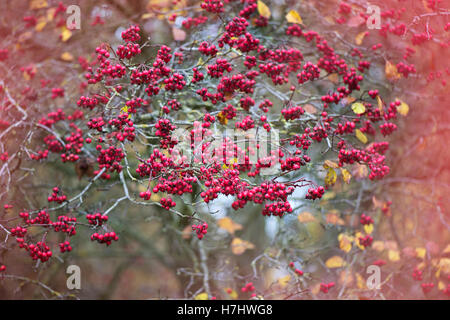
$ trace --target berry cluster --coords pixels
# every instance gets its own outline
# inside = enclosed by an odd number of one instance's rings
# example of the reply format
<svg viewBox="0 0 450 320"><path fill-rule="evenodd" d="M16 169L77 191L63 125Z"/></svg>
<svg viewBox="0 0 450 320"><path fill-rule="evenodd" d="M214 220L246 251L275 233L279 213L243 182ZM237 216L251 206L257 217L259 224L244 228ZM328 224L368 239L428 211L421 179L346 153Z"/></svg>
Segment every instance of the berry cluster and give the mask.
<svg viewBox="0 0 450 320"><path fill-rule="evenodd" d="M205 221L204 223L196 225L192 225L192 230L196 232L197 236L197 238L201 240L207 233L208 225Z"/></svg>
<svg viewBox="0 0 450 320"><path fill-rule="evenodd" d="M115 232L108 232L104 234L101 234L95 233L91 235L91 241L96 241L100 243L106 243L107 247L108 246L113 242L111 241L118 241L119 238L118 237Z"/></svg>

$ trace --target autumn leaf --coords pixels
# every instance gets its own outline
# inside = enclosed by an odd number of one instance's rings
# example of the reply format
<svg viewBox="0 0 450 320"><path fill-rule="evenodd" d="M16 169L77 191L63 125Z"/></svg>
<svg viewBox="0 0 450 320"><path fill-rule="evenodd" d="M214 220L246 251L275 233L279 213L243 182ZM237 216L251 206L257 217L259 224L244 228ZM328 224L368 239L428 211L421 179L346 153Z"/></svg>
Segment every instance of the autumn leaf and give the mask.
<svg viewBox="0 0 450 320"><path fill-rule="evenodd" d="M404 102L398 99L401 103L398 107L397 105L397 110L401 115L406 116L408 114L409 110L409 105Z"/></svg>
<svg viewBox="0 0 450 320"><path fill-rule="evenodd" d="M330 160L325 160L323 166L326 169L331 168L335 168L335 169L339 167L338 164Z"/></svg>
<svg viewBox="0 0 450 320"><path fill-rule="evenodd" d="M362 103L356 102L358 103L353 103L351 107L354 113L360 115L358 114L363 114L365 111L365 107Z"/></svg>
<svg viewBox="0 0 450 320"><path fill-rule="evenodd" d="M303 109L308 113L313 114L317 113L317 108L310 104L307 104L303 106Z"/></svg>
<svg viewBox="0 0 450 320"><path fill-rule="evenodd" d="M352 176L348 170L346 169L341 169L342 179L343 177L344 183L345 181L348 185L349 184L352 177Z"/></svg>
<svg viewBox="0 0 450 320"><path fill-rule="evenodd" d="M68 41L71 37L72 36L72 32L68 29L66 27L62 27L62 31L60 37L61 35L61 40L64 42Z"/></svg>
<svg viewBox="0 0 450 320"><path fill-rule="evenodd" d="M418 247L415 249L416 255L417 257L423 259L425 258L426 253L426 249L422 247Z"/></svg>
<svg viewBox="0 0 450 320"><path fill-rule="evenodd" d="M358 289L364 289L368 288L366 286L366 282L364 278L358 273L354 274L356 275L356 281Z"/></svg>
<svg viewBox="0 0 450 320"><path fill-rule="evenodd" d="M223 229L230 233L230 234L234 234L235 231L240 230L242 229L242 225L233 221L232 219L228 217L224 217L224 218L218 220L218 226Z"/></svg>
<svg viewBox="0 0 450 320"><path fill-rule="evenodd" d="M290 23L299 24L303 24L302 18L296 10L290 10L286 16L286 20Z"/></svg>
<svg viewBox="0 0 450 320"><path fill-rule="evenodd" d="M368 170L366 166L358 163L357 163L353 166L352 173L354 177L359 179L364 178L368 176Z"/></svg>
<svg viewBox="0 0 450 320"><path fill-rule="evenodd" d="M366 31L359 33L355 38L355 42L357 45L361 45L364 39L367 34L367 32Z"/></svg>
<svg viewBox="0 0 450 320"><path fill-rule="evenodd" d="M68 52L65 52L61 54L61 57L60 55L61 60L66 61L72 61L74 58L72 54Z"/></svg>
<svg viewBox="0 0 450 320"><path fill-rule="evenodd" d="M317 220L311 213L307 212L302 212L304 213L300 213L297 218L299 219L297 220L301 223L316 222Z"/></svg>
<svg viewBox="0 0 450 320"><path fill-rule="evenodd" d="M254 249L254 245L252 243L245 240L243 240L239 238L234 238L231 243L231 247L232 253L236 255L240 255L249 249Z"/></svg>
<svg viewBox="0 0 450 320"><path fill-rule="evenodd" d="M342 257L338 256L333 256L328 259L325 264L328 268L338 268L342 267L346 265L346 263L343 259Z"/></svg>
<svg viewBox="0 0 450 320"><path fill-rule="evenodd" d="M270 18L271 14L271 12L269 8L263 1L259 0L258 0L257 5L257 9L259 14L264 17L268 19Z"/></svg>
<svg viewBox="0 0 450 320"><path fill-rule="evenodd" d="M228 119L226 117L223 113L222 111L217 115L218 121L219 119L220 124L225 125L228 123Z"/></svg>
<svg viewBox="0 0 450 320"><path fill-rule="evenodd" d="M333 168L329 168L327 174L325 178L325 183L330 186L335 184L336 180L337 180L337 176L336 172Z"/></svg>
<svg viewBox="0 0 450 320"><path fill-rule="evenodd" d="M208 300L208 294L204 292L202 293L201 293L195 296L194 299L195 300Z"/></svg>
<svg viewBox="0 0 450 320"><path fill-rule="evenodd" d="M357 139L363 143L366 144L368 141L368 139L364 133L363 133L358 129L355 130L355 131Z"/></svg>
<svg viewBox="0 0 450 320"><path fill-rule="evenodd" d="M38 20L37 25L36 23L35 29L37 32L41 32L45 27L47 24L47 19L44 17L40 17Z"/></svg>
<svg viewBox="0 0 450 320"><path fill-rule="evenodd" d="M394 250L390 249L388 252L388 259L393 262L396 262L400 260L400 255L398 250Z"/></svg>
<svg viewBox="0 0 450 320"><path fill-rule="evenodd" d="M289 275L284 276L286 277L282 277L277 280L278 284L283 288L286 287L289 282L291 278L291 276Z"/></svg>
<svg viewBox="0 0 450 320"><path fill-rule="evenodd" d="M372 223L370 224L368 224L364 225L364 230L366 234L371 234L373 232L374 226Z"/></svg>
<svg viewBox="0 0 450 320"><path fill-rule="evenodd" d="M32 10L40 9L48 7L48 4L46 0L31 0L29 4L29 9Z"/></svg>
<svg viewBox="0 0 450 320"><path fill-rule="evenodd" d="M385 68L385 74L387 79L392 81L397 80L401 78L401 74L398 71L396 66L390 62L388 61L386 61Z"/></svg>
<svg viewBox="0 0 450 320"><path fill-rule="evenodd" d="M354 239L350 236L343 233L342 233L338 235L339 247L342 250L347 253L352 249L352 243Z"/></svg>
<svg viewBox="0 0 450 320"><path fill-rule="evenodd" d="M343 225L345 224L344 220L341 219L338 214L334 213L328 213L326 216L326 223L328 224L339 225Z"/></svg>

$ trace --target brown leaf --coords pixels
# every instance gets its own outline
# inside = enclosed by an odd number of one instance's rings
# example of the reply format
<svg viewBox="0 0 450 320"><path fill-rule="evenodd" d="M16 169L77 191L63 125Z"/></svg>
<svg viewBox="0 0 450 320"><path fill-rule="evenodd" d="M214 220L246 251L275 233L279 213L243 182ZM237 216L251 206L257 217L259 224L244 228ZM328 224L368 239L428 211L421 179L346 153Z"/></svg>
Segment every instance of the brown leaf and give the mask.
<svg viewBox="0 0 450 320"><path fill-rule="evenodd" d="M230 234L234 234L234 232L238 230L242 230L242 225L233 221L232 219L228 217L224 217L224 218L218 220L218 226L223 229L230 233Z"/></svg>
<svg viewBox="0 0 450 320"><path fill-rule="evenodd" d="M240 255L249 249L254 249L254 245L250 242L236 237L236 238L233 239L231 243L231 249L232 253L236 255Z"/></svg>

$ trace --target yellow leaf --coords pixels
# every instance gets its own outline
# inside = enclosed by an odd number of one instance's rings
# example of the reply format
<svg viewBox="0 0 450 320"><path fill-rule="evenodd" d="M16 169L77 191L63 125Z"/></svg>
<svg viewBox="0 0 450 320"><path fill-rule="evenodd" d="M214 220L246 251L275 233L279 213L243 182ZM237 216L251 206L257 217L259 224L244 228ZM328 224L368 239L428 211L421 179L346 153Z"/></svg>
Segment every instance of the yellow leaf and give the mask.
<svg viewBox="0 0 450 320"><path fill-rule="evenodd" d="M61 36L61 40L64 42L65 42L70 39L71 35L72 37L72 32L70 30L65 27L62 28Z"/></svg>
<svg viewBox="0 0 450 320"><path fill-rule="evenodd" d="M47 18L46 18L48 22L50 22L54 20L55 12L56 12L56 8L55 7L47 9Z"/></svg>
<svg viewBox="0 0 450 320"><path fill-rule="evenodd" d="M367 34L367 32L366 31L359 33L355 38L355 42L357 45L361 45L364 39Z"/></svg>
<svg viewBox="0 0 450 320"><path fill-rule="evenodd" d="M219 121L222 125L226 125L228 122L228 120L225 115L221 112L220 111L218 115L217 116L217 117Z"/></svg>
<svg viewBox="0 0 450 320"><path fill-rule="evenodd" d="M323 167L326 169L329 168L337 168L339 167L337 163L334 162L329 160L325 160L324 163Z"/></svg>
<svg viewBox="0 0 450 320"><path fill-rule="evenodd" d="M197 295L196 295L194 299L197 300L208 300L208 294L204 292L202 293L201 293Z"/></svg>
<svg viewBox="0 0 450 320"><path fill-rule="evenodd" d="M363 133L358 129L356 129L355 132L356 132L356 136L358 140L365 144L368 142L368 139L364 133Z"/></svg>
<svg viewBox="0 0 450 320"><path fill-rule="evenodd" d="M418 258L424 259L426 254L426 249L422 247L417 247L415 251L416 251L416 254Z"/></svg>
<svg viewBox="0 0 450 320"><path fill-rule="evenodd" d="M349 184L352 176L348 170L346 169L341 169L341 172L343 180L348 184Z"/></svg>
<svg viewBox="0 0 450 320"><path fill-rule="evenodd" d="M338 268L342 267L346 265L346 263L343 259L342 257L338 256L333 256L328 259L325 264L328 268Z"/></svg>
<svg viewBox="0 0 450 320"><path fill-rule="evenodd" d="M357 285L358 289L366 289L366 282L364 278L358 273L356 273L356 277Z"/></svg>
<svg viewBox="0 0 450 320"><path fill-rule="evenodd" d="M398 113L399 113L404 116L406 116L408 114L409 110L409 105L404 102L400 100L401 102L401 103L397 108Z"/></svg>
<svg viewBox="0 0 450 320"><path fill-rule="evenodd" d="M60 58L65 61L72 61L74 58L72 54L68 52L63 52L65 53L62 53Z"/></svg>
<svg viewBox="0 0 450 320"><path fill-rule="evenodd" d="M245 240L243 240L239 238L234 238L231 243L231 249L233 254L238 255L242 254L243 253L248 249L254 249L254 245L252 243Z"/></svg>
<svg viewBox="0 0 450 320"><path fill-rule="evenodd" d="M31 0L29 5L29 9L32 10L45 8L49 5L48 4L46 0Z"/></svg>
<svg viewBox="0 0 450 320"><path fill-rule="evenodd" d="M271 14L271 12L269 8L263 1L259 0L258 0L257 5L257 9L259 14L264 17L268 19L270 18Z"/></svg>
<svg viewBox="0 0 450 320"><path fill-rule="evenodd" d="M338 235L339 247L342 250L347 253L352 249L352 247L353 237L347 235L343 233L342 233Z"/></svg>
<svg viewBox="0 0 450 320"><path fill-rule="evenodd" d="M441 268L442 272L448 275L450 275L450 258L441 258L439 262L439 268Z"/></svg>
<svg viewBox="0 0 450 320"><path fill-rule="evenodd" d="M400 255L398 250L392 250L392 249L388 251L388 259L393 262L396 262L400 260Z"/></svg>
<svg viewBox="0 0 450 320"><path fill-rule="evenodd" d="M382 100L378 94L376 97L378 108L378 109L381 113L383 110L383 104Z"/></svg>
<svg viewBox="0 0 450 320"><path fill-rule="evenodd" d="M279 285L283 288L288 284L291 278L291 276L289 275L285 275L287 276L278 279L277 281Z"/></svg>
<svg viewBox="0 0 450 320"><path fill-rule="evenodd" d="M218 226L223 229L230 233L230 234L234 234L235 231L240 230L242 229L242 225L233 221L232 219L228 217L224 217L224 218L218 220Z"/></svg>
<svg viewBox="0 0 450 320"><path fill-rule="evenodd" d="M397 80L401 78L401 74L399 73L398 72L397 68L395 65L388 61L386 61L385 68L385 74L388 80Z"/></svg>
<svg viewBox="0 0 450 320"><path fill-rule="evenodd" d="M328 172L325 178L325 183L330 186L334 184L335 183L337 179L337 175L335 170L333 168L329 168L328 171Z"/></svg>
<svg viewBox="0 0 450 320"><path fill-rule="evenodd" d="M290 10L286 16L286 20L290 23L301 24L303 24L302 18L296 10Z"/></svg>
<svg viewBox="0 0 450 320"><path fill-rule="evenodd" d="M438 289L440 290L444 290L446 288L445 284L441 281L439 281L438 284Z"/></svg>
<svg viewBox="0 0 450 320"><path fill-rule="evenodd" d="M302 223L314 222L318 220L310 213L308 212L304 212L298 215L298 221Z"/></svg>
<svg viewBox="0 0 450 320"><path fill-rule="evenodd" d="M358 114L363 114L365 111L365 107L362 103L356 102L358 103L353 103L351 107L354 113L360 115Z"/></svg>
<svg viewBox="0 0 450 320"><path fill-rule="evenodd" d="M37 25L36 23L35 29L37 32L41 32L43 30L47 23L47 21L45 17L40 17L38 20Z"/></svg>
<svg viewBox="0 0 450 320"><path fill-rule="evenodd" d="M364 225L364 230L366 234L371 234L373 232L374 226L372 223L370 224L368 224Z"/></svg>

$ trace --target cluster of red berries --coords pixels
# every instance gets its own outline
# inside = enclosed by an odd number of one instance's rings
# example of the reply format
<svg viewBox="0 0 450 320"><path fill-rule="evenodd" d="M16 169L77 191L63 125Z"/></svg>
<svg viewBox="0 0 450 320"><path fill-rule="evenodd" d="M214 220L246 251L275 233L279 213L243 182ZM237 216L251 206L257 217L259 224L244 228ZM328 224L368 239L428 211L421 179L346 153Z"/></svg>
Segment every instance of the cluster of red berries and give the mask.
<svg viewBox="0 0 450 320"><path fill-rule="evenodd" d="M218 78L222 77L224 72L226 71L231 73L232 69L231 64L225 59L217 59L215 64L207 66L207 71L210 76L214 78Z"/></svg>
<svg viewBox="0 0 450 320"><path fill-rule="evenodd" d="M60 189L58 187L54 187L52 191L53 191L51 195L47 198L48 202L56 202L60 204L67 200L67 196L61 193ZM60 194L62 195L57 195Z"/></svg>
<svg viewBox="0 0 450 320"><path fill-rule="evenodd" d="M252 116L247 116L240 122L236 122L235 125L236 128L244 130L245 131L254 128L254 120L250 117Z"/></svg>
<svg viewBox="0 0 450 320"><path fill-rule="evenodd" d="M246 284L245 283L244 287L241 288L241 292L245 293L246 292L251 292L255 291L255 288L252 282L250 282Z"/></svg>
<svg viewBox="0 0 450 320"><path fill-rule="evenodd" d="M325 192L325 189L321 186L320 186L316 188L310 188L309 187L308 192L306 195L306 199L310 199L313 200L322 198Z"/></svg>
<svg viewBox="0 0 450 320"><path fill-rule="evenodd" d="M198 49L201 53L207 56L216 56L216 55L218 51L215 45L214 44L210 45L205 41L203 41L200 45Z"/></svg>
<svg viewBox="0 0 450 320"><path fill-rule="evenodd" d="M118 241L119 238L115 232L108 232L104 234L101 234L95 233L91 235L91 241L96 241L100 243L106 243L107 247L108 246L113 242L111 241Z"/></svg>
<svg viewBox="0 0 450 320"><path fill-rule="evenodd" d="M61 253L68 252L72 251L72 246L71 246L69 241L65 241L59 244L60 250Z"/></svg>
<svg viewBox="0 0 450 320"><path fill-rule="evenodd" d="M139 34L140 30L140 27L136 25L133 25L129 27L129 28L122 32L121 36L124 41L129 42L138 42L141 38Z"/></svg>
<svg viewBox="0 0 450 320"><path fill-rule="evenodd" d="M104 168L112 172L117 171L119 174L122 170L122 166L120 164L125 155L122 149L111 146L107 149L103 149L101 145L97 145L96 149L99 151L99 155L97 158L97 162L99 165L99 170Z"/></svg>
<svg viewBox="0 0 450 320"><path fill-rule="evenodd" d="M305 83L306 81L313 80L319 78L320 74L320 70L319 67L311 62L307 62L303 67L303 70L297 75L298 83L301 84Z"/></svg>
<svg viewBox="0 0 450 320"><path fill-rule="evenodd" d="M369 225L374 223L374 221L372 217L368 216L363 213L360 218L360 223L363 225Z"/></svg>
<svg viewBox="0 0 450 320"><path fill-rule="evenodd" d="M201 3L201 8L209 12L214 13L220 13L224 11L224 5L222 1L218 0L203 0L202 5Z"/></svg>
<svg viewBox="0 0 450 320"><path fill-rule="evenodd" d="M360 236L358 240L360 245L364 247L369 247L371 246L373 241L373 237L369 235L365 235L367 236L361 237Z"/></svg>
<svg viewBox="0 0 450 320"><path fill-rule="evenodd" d="M204 223L196 225L192 225L192 230L196 232L198 239L203 239L203 238L207 233L208 225L205 221Z"/></svg>
<svg viewBox="0 0 450 320"><path fill-rule="evenodd" d="M116 51L117 56L122 59L130 59L135 56L141 53L141 50L139 44L133 43L128 43L124 46L125 45L119 45Z"/></svg>
<svg viewBox="0 0 450 320"><path fill-rule="evenodd" d="M98 212L97 213L91 214L86 214L86 219L87 219L89 224L95 226L101 226L108 221L108 216Z"/></svg>
<svg viewBox="0 0 450 320"><path fill-rule="evenodd" d="M327 292L328 294L329 290L335 286L335 283L333 282L329 282L331 283L321 283L320 286L320 291L326 294Z"/></svg>
<svg viewBox="0 0 450 320"><path fill-rule="evenodd" d="M35 244L30 244L24 243L22 238L17 239L20 248L25 248L25 250L29 252L30 255L33 260L40 260L41 262L45 262L49 260L52 256L53 254L48 245L44 242L38 242ZM23 241L18 241L20 239Z"/></svg>
<svg viewBox="0 0 450 320"><path fill-rule="evenodd" d="M262 212L263 217L264 216L272 216L270 215L281 217L288 213L292 213L293 209L288 201L279 201L274 203L266 204Z"/></svg>
<svg viewBox="0 0 450 320"><path fill-rule="evenodd" d="M291 106L293 107L283 108L281 112L283 116L286 120L292 120L300 118L304 113L305 112L303 108L300 106Z"/></svg>
<svg viewBox="0 0 450 320"><path fill-rule="evenodd" d="M160 203L164 209L169 210L171 208L176 206L176 203L169 197L167 198L161 198Z"/></svg>
<svg viewBox="0 0 450 320"><path fill-rule="evenodd" d="M182 25L184 28L189 29L194 26L198 26L198 25L206 23L209 17L203 16L193 18L189 17L184 20L183 19Z"/></svg>

